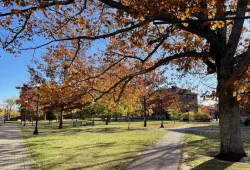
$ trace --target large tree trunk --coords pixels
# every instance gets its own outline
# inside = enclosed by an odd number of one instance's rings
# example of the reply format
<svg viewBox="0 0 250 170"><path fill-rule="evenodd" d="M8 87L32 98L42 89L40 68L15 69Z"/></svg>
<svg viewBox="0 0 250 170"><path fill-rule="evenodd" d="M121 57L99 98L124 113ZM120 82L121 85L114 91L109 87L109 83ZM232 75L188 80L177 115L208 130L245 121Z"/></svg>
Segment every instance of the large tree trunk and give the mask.
<svg viewBox="0 0 250 170"><path fill-rule="evenodd" d="M237 97L233 95L234 88L232 79L237 79L235 76L239 73L235 72L235 67L238 67L235 62L235 56L240 38L242 34L242 30L244 22L244 20L235 20L228 40L226 39L227 27L224 28L220 34L220 30L217 35L223 35L218 37L222 45L220 49L216 48L210 52L217 52L216 61L216 67L218 83L217 90L219 97L220 126L220 139L221 143L220 154L217 156L221 159L225 160L238 161L242 158L246 156L244 149L243 144L241 137L240 119L239 104ZM245 16L246 8L247 10L248 0L238 0L237 3L236 16ZM212 49L214 46L212 43L211 45Z"/></svg>
<svg viewBox="0 0 250 170"><path fill-rule="evenodd" d="M221 144L220 153L217 157L224 160L234 161L238 161L242 158L246 156L244 149L242 140L241 135L240 120L239 103L236 98L237 97L233 97L232 90L232 88L230 93L229 89L226 93L223 92L219 94L219 99L220 127L220 138ZM223 91L223 89L220 90Z"/></svg>
<svg viewBox="0 0 250 170"><path fill-rule="evenodd" d="M60 129L62 129L63 125L63 109L61 109L60 117L59 128Z"/></svg>

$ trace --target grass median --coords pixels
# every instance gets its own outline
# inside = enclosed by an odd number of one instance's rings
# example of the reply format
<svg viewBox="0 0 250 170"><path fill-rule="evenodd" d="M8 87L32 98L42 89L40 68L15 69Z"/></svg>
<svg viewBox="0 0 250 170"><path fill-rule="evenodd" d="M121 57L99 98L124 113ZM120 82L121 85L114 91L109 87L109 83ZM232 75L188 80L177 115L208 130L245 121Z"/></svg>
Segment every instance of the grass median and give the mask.
<svg viewBox="0 0 250 170"><path fill-rule="evenodd" d="M31 161L33 169L53 169L57 170L71 169L101 170L105 169L112 170L123 170L129 165L134 157L140 152L144 150L151 144L167 134L167 130L159 130L160 121L148 121L148 128L143 128L143 122L131 122L131 130L127 130L127 122L112 122L111 124L107 125L100 121L96 122L96 126L78 127L72 127L72 121L64 121L64 129L58 129L58 123L54 122L50 123L41 121L38 126L39 132L39 136L33 136L32 133L35 128L28 123L27 127L22 127L28 152L31 156ZM165 122L165 127L171 127L183 125L183 122L178 122L175 124L172 122Z"/></svg>

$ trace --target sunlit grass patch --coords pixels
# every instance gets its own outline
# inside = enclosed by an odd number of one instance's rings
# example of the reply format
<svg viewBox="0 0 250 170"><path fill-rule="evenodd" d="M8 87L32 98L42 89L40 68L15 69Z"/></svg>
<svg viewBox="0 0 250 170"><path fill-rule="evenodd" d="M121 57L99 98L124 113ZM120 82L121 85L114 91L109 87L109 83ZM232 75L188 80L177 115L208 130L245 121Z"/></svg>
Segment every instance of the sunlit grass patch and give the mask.
<svg viewBox="0 0 250 170"><path fill-rule="evenodd" d="M221 161L213 158L219 153L220 146L219 137L219 130L210 126L207 127L203 126L203 128L195 130L193 129L189 131L188 132L185 136L185 139L186 143L183 147L182 154L182 164L185 164L189 166L186 166L196 170L220 170L224 169L229 170L246 170L250 169L250 163L233 162ZM242 130L243 135L243 139L245 148L249 154L250 148L249 132Z"/></svg>
<svg viewBox="0 0 250 170"><path fill-rule="evenodd" d="M39 122L39 131L40 133L37 137L32 135L34 128L29 122L27 127L21 127L25 136L25 141L27 149L31 156L31 160L33 169L56 169L60 170L69 169L78 169L101 170L105 169L110 170L122 170L126 168L138 152L142 151L166 134L167 134L167 130L159 130L160 121L149 121L147 129L143 127L143 122L132 122L130 130L127 130L127 122L113 122L108 125L104 125L104 122L96 122L96 126L78 127L72 127L72 121L65 121L63 129L58 129L58 123L53 121L50 125L48 122ZM165 127L172 127L185 124L181 122L175 124L171 122L165 122Z"/></svg>

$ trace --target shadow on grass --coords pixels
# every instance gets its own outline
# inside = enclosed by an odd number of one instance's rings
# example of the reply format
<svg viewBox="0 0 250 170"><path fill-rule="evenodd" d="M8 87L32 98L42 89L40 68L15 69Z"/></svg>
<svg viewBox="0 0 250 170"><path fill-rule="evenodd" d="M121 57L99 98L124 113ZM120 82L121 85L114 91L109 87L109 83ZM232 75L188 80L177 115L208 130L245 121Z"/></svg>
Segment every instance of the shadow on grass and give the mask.
<svg viewBox="0 0 250 170"><path fill-rule="evenodd" d="M70 168L70 170L87 169L92 169L97 166L105 165L109 165L110 164L119 161L123 161L118 164L112 165L109 169L125 170L131 162L136 162L130 169L141 167L142 168L139 169L143 169L142 167L150 167L150 165L163 159L169 159L171 160L175 158L178 154L179 153L175 153L176 147L176 145L173 146L167 146L169 147L163 146L157 147L155 148L147 149L147 152L142 152L142 154L137 156L135 154L136 152L130 151L132 152L125 152L111 155L114 156L114 157L118 156L122 158L117 159L113 159L108 161L105 161L88 165L78 167L74 168ZM130 154L134 152L134 156L130 156L126 155L128 154L132 155ZM163 164L158 166L158 168L160 168L159 166L165 166L165 164ZM170 163L168 166L172 166ZM124 155L122 157L119 155ZM107 156L112 156L110 155L106 155ZM137 161L139 161L139 165ZM162 168L164 168L165 167L160 167ZM102 155L102 156L106 156L104 155Z"/></svg>
<svg viewBox="0 0 250 170"><path fill-rule="evenodd" d="M180 133L186 133L186 142L187 142L184 146L183 151L184 155L183 156L185 160L189 165L194 166L193 170L212 170L210 169L219 170L223 170L235 164L235 168L241 166L239 165L235 162L223 161L215 158L219 153L220 149L219 128L217 127L206 126L204 127L198 127L182 129L173 129L175 130L170 129L170 131L174 131ZM244 146L246 151L250 151L250 147L249 130L248 132L242 128L242 138L244 142Z"/></svg>
<svg viewBox="0 0 250 170"><path fill-rule="evenodd" d="M199 165L192 169L195 170L222 170L226 169L235 163L231 162L225 162L219 161L215 159L210 159L212 160L209 160Z"/></svg>
<svg viewBox="0 0 250 170"><path fill-rule="evenodd" d="M185 128L169 129L167 130L170 131L171 131L179 133L192 134L201 136L211 139L218 139L219 137L219 128L217 127L205 126L203 127L197 127Z"/></svg>
<svg viewBox="0 0 250 170"><path fill-rule="evenodd" d="M92 163L94 162L91 159L87 165L78 165L78 163L80 163L75 160L79 160L79 156L86 157L88 157L88 153L83 154L75 153L69 155L71 156L64 155L64 158L60 160L52 159L58 157L58 154L54 155L46 164L43 164L43 162L38 162L32 166L35 169L41 169L39 168L46 169L56 169L61 166L64 168L72 170L89 169L89 170L100 166L101 167L106 167L104 168L105 170L107 166L109 170L116 170L114 169L121 170L125 170L126 168L131 162L135 156L135 154L138 152L134 151L129 151L120 153L113 154L101 155L92 157L92 159L97 159L98 160L102 158L103 157L109 157L111 156L115 159L104 161L100 161L96 163ZM76 149L76 151L82 149L88 149L95 148L97 147L101 149L104 148L111 148L117 143L113 142L108 142L110 143L102 143L85 145L80 147L63 148L66 149ZM75 162L77 163L72 165L74 166L65 168L65 164L71 164ZM37 154L32 154L33 157L35 157L39 158L41 156L41 152L40 154L36 153ZM60 149L61 148L55 147L52 148L56 149Z"/></svg>
<svg viewBox="0 0 250 170"><path fill-rule="evenodd" d="M66 149L71 149L69 150L74 149L84 149L97 148L95 147L102 148L106 148L114 146L116 143L114 142L108 142L104 143L100 143L90 144L85 144L81 146L71 147ZM110 156L109 154L108 156Z"/></svg>
<svg viewBox="0 0 250 170"><path fill-rule="evenodd" d="M114 126L115 127L101 126L100 127L94 126L90 126L84 127L86 126L76 127L68 126L64 126L63 129L58 129L58 127L57 126L49 125L40 125L39 128L38 126L39 136L56 135L73 135L81 133L100 133L104 134L109 133L118 133L135 131L139 131L146 130L143 128L132 128L129 130L124 127L120 127ZM38 137L33 135L34 127L32 126L28 126L26 127L22 127L23 131L25 135L25 138L33 138Z"/></svg>

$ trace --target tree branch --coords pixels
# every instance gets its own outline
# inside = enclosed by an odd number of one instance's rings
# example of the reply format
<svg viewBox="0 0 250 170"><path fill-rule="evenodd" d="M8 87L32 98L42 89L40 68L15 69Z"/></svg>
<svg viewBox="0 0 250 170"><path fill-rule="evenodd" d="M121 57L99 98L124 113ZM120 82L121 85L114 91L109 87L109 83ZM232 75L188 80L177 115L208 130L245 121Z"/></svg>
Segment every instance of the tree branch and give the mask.
<svg viewBox="0 0 250 170"><path fill-rule="evenodd" d="M21 34L21 33L25 28L29 20L32 13L29 13L27 16L25 21L21 29L14 35L12 39L8 42L7 41L3 43L3 48L7 48L11 43L15 41L19 34Z"/></svg>
<svg viewBox="0 0 250 170"><path fill-rule="evenodd" d="M99 0L99 1L112 8L119 9L117 10L122 10L130 14L137 15L139 14L137 10L136 12L136 10L131 8L131 7L123 5L121 2L119 2L112 0Z"/></svg>
<svg viewBox="0 0 250 170"><path fill-rule="evenodd" d="M66 0L62 1L54 1L50 2L42 1L39 6L32 7L25 9L20 10L18 9L13 9L12 12L8 12L6 13L0 14L0 18L1 17L17 14L20 14L28 12L30 13L32 11L39 10L39 9L48 7L58 5L68 5L74 2L74 0Z"/></svg>
<svg viewBox="0 0 250 170"><path fill-rule="evenodd" d="M176 54L175 55L162 59L157 62L152 66L146 69L133 73L130 74L122 78L107 90L102 93L97 99L96 97L96 101L103 97L105 95L112 91L114 89L123 82L129 80L130 80L139 75L150 72L160 67L161 66L166 64L173 60L182 58L187 57L201 58L204 57L208 58L210 54L210 53L205 52L201 53L193 52L188 52L184 53Z"/></svg>
<svg viewBox="0 0 250 170"><path fill-rule="evenodd" d="M53 40L41 45L35 47L25 48L20 50L24 50L37 49L43 47L55 42L66 41L76 40L78 39L93 40L109 38L110 37L121 33L130 31L136 28L140 27L144 25L148 22L150 21L147 19L143 21L129 27L120 29L108 34L99 35L95 36L81 36L65 38Z"/></svg>
<svg viewBox="0 0 250 170"><path fill-rule="evenodd" d="M247 51L239 55L234 58L235 59L234 62L234 75L239 74L242 70L243 68L243 71L245 67L246 69L249 65L250 67L250 43L247 50Z"/></svg>
<svg viewBox="0 0 250 170"><path fill-rule="evenodd" d="M219 41L218 41L216 33L212 31L204 31L201 29L192 28L189 26L187 27L182 24L177 24L176 26L183 30L184 30L191 33L199 36L209 41L209 43L213 44L217 44L215 45L219 48L217 49L221 49L220 46L221 46Z"/></svg>
<svg viewBox="0 0 250 170"><path fill-rule="evenodd" d="M235 19L234 24L232 28L232 31L230 35L229 40L226 46L226 52L227 52L226 56L231 59L234 57L238 44L241 35L244 22L244 19L240 20L236 20ZM245 16L246 8L247 10L248 0L238 0L237 8L236 13L236 17Z"/></svg>

